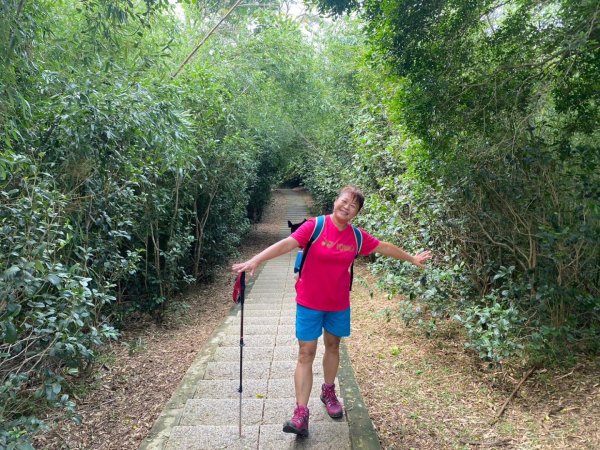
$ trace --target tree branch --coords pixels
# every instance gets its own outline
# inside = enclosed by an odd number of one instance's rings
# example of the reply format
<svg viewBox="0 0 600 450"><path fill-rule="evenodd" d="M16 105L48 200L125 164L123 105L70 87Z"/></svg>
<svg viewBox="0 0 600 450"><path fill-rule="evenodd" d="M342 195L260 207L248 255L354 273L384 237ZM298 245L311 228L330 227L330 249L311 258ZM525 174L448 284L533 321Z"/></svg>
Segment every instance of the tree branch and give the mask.
<svg viewBox="0 0 600 450"><path fill-rule="evenodd" d="M240 4L242 0L238 0L230 9L220 20L209 32L200 42L188 56L174 73L171 77L172 79L176 78L183 68L190 60L195 54L198 50L215 31Z"/></svg>

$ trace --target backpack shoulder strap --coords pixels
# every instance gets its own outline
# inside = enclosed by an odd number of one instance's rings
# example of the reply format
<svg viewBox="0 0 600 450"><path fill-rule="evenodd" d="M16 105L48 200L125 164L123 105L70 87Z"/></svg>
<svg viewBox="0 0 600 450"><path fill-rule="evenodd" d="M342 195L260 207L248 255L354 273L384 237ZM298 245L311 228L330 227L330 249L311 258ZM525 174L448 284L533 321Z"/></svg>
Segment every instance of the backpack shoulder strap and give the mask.
<svg viewBox="0 0 600 450"><path fill-rule="evenodd" d="M353 225L352 226L352 227L356 241L356 252L355 259L358 257L362 248L363 238L362 233L359 228ZM350 283L349 290L352 290L353 278L353 271L354 261L353 261L350 268Z"/></svg>
<svg viewBox="0 0 600 450"><path fill-rule="evenodd" d="M311 234L310 243L311 243L315 241L319 238L323 231L325 222L325 217L326 216L323 215L316 217L315 224L312 235Z"/></svg>
<svg viewBox="0 0 600 450"><path fill-rule="evenodd" d="M362 233L359 228L353 225L352 224L352 228L355 236L356 242L356 255L357 257L360 253L361 249L362 249L363 237Z"/></svg>
<svg viewBox="0 0 600 450"><path fill-rule="evenodd" d="M302 257L299 268L298 273L298 278L300 278L302 270L304 264L309 250L313 242L317 240L323 232L325 225L325 215L320 216L316 217L315 226L312 233L308 243L307 244L302 253Z"/></svg>

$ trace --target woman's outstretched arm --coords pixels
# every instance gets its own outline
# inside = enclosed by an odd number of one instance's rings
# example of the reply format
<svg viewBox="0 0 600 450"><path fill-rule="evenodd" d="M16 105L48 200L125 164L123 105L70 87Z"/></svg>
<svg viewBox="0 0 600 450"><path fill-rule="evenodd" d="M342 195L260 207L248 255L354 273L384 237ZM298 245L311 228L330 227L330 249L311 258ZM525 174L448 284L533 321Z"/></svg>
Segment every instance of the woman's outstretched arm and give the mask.
<svg viewBox="0 0 600 450"><path fill-rule="evenodd" d="M298 243L293 237L288 237L275 243L245 262L233 264L232 266L232 270L239 273L244 271L249 273L251 277L260 264L289 252L298 247Z"/></svg>
<svg viewBox="0 0 600 450"><path fill-rule="evenodd" d="M430 251L424 251L419 253L415 255L411 255L406 252L402 249L392 243L381 241L377 247L375 248L374 252L397 259L409 262L415 265L420 268L425 268L425 264L427 260L431 259L432 256Z"/></svg>

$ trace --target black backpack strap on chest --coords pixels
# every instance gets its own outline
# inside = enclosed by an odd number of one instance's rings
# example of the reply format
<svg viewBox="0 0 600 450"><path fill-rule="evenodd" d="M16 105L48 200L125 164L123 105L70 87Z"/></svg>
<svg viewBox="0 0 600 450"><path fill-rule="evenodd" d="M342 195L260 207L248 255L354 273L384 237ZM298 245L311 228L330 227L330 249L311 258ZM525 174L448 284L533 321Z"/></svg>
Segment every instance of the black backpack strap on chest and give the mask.
<svg viewBox="0 0 600 450"><path fill-rule="evenodd" d="M351 225L355 236L356 242L356 254L353 261L350 269L350 273L351 277L349 290L352 290L353 280L353 274L354 260L359 256L362 246L363 241L363 237L361 232L359 228L353 225Z"/></svg>

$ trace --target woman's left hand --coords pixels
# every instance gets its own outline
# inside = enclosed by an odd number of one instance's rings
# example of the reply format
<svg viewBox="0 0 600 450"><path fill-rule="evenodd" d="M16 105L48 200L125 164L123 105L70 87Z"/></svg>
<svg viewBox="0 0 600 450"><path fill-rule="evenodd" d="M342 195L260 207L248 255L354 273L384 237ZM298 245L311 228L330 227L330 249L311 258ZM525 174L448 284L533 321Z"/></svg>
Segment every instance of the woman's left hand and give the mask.
<svg viewBox="0 0 600 450"><path fill-rule="evenodd" d="M427 250L419 253L415 255L413 255L412 259L412 263L418 267L422 269L426 267L425 265L426 261L432 258L432 254L431 251Z"/></svg>

